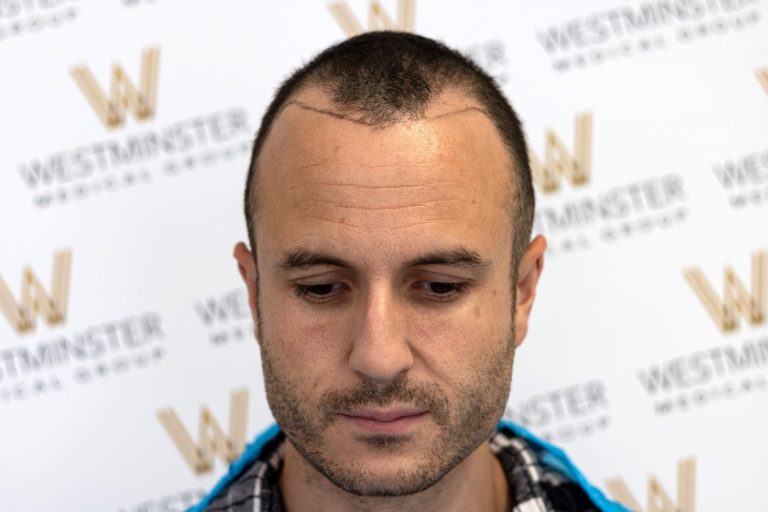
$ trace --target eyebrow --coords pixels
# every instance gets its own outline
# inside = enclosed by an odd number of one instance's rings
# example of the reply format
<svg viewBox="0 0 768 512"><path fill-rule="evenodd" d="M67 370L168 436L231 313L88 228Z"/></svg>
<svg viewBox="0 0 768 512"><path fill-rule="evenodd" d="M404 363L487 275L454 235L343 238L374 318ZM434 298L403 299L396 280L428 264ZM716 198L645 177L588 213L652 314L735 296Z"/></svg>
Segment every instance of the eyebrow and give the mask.
<svg viewBox="0 0 768 512"><path fill-rule="evenodd" d="M286 270L299 269L305 269L310 267L324 265L351 268L351 264L340 258L335 257L314 252L304 249L293 249L285 252L278 265L281 268Z"/></svg>
<svg viewBox="0 0 768 512"><path fill-rule="evenodd" d="M478 253L463 247L459 247L451 249L433 251L408 261L405 267L412 267L434 265L442 265L462 267L480 267L489 265L490 261L482 259ZM285 252L278 265L283 270L305 269L315 266L334 266L344 268L353 268L352 264L340 258L303 249L294 249Z"/></svg>
<svg viewBox="0 0 768 512"><path fill-rule="evenodd" d="M454 248L454 249L435 251L416 258L410 261L407 266L413 267L417 266L436 265L443 265L467 267L472 267L487 266L490 262L482 259L478 253L463 247Z"/></svg>

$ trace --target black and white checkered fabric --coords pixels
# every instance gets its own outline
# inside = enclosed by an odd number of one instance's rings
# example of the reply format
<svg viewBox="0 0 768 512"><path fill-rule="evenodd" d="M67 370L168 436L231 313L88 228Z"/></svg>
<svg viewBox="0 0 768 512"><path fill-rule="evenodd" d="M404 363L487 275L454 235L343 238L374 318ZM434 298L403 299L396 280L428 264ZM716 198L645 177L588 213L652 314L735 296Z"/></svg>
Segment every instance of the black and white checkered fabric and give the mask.
<svg viewBox="0 0 768 512"><path fill-rule="evenodd" d="M600 512L580 487L555 469L541 463L534 450L527 441L502 427L491 439L491 448L501 462L506 474L509 485L511 502L510 512ZM281 433L263 446L259 459L206 507L206 512L284 512L278 481L284 454L285 436Z"/></svg>

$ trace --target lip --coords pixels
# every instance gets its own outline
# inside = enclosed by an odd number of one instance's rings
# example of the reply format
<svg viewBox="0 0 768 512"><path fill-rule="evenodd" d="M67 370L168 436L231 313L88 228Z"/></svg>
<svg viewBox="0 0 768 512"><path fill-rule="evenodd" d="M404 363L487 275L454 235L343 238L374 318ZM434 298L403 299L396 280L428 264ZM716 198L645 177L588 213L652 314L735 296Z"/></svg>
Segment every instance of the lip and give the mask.
<svg viewBox="0 0 768 512"><path fill-rule="evenodd" d="M387 434L402 434L406 433L427 417L428 412L422 409L412 408L398 408L394 409L378 410L371 409L357 410L338 414L339 416L356 427L358 429L368 433Z"/></svg>

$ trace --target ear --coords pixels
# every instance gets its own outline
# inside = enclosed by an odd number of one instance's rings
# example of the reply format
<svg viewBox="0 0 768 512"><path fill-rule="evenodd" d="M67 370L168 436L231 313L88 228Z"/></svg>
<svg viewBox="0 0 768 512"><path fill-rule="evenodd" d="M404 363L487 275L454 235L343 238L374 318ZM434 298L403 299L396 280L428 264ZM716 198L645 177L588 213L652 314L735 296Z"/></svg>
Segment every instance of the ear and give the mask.
<svg viewBox="0 0 768 512"><path fill-rule="evenodd" d="M517 347L521 345L527 333L528 323L534 300L537 286L542 271L547 243L543 236L538 235L530 243L518 266L518 277L516 285L515 334L515 346Z"/></svg>
<svg viewBox="0 0 768 512"><path fill-rule="evenodd" d="M257 282L257 268L255 258L243 242L238 242L234 248L234 257L237 261L238 269L241 276L247 288L249 301L249 305L253 319L254 331L257 341L260 339L258 316L258 303L257 299L258 295Z"/></svg>

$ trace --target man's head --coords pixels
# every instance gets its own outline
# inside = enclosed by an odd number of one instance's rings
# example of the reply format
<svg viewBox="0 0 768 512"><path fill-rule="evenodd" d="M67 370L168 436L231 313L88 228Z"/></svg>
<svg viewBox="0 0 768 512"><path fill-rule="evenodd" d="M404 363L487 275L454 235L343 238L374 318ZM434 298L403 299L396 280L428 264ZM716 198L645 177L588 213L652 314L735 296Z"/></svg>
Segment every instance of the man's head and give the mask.
<svg viewBox="0 0 768 512"><path fill-rule="evenodd" d="M432 41L407 33L370 33L328 49L287 80L268 109L255 142L246 195L246 212L253 255L241 243L234 251L247 286L261 350L268 401L290 444L310 466L346 492L370 496L407 495L426 489L467 458L489 437L502 413L509 391L514 350L524 336L546 245L540 237L529 246L533 200L524 140L516 117L490 78L460 55Z"/></svg>
<svg viewBox="0 0 768 512"><path fill-rule="evenodd" d="M394 123L422 118L427 108L446 90L457 92L475 100L476 104L494 124L509 156L510 215L513 220L513 261L518 261L527 248L530 237L534 208L534 194L525 139L519 119L492 78L468 58L436 41L410 33L386 32L371 32L347 40L326 50L296 71L280 86L265 113L255 139L246 185L244 209L251 248L256 244L255 218L257 214L259 157L278 114L289 104L295 103L298 92L313 88L322 91L330 102L329 113L355 120L374 129L386 127Z"/></svg>

